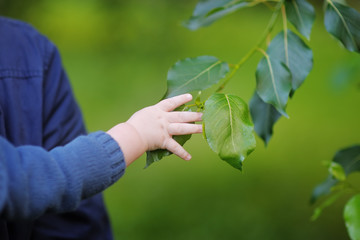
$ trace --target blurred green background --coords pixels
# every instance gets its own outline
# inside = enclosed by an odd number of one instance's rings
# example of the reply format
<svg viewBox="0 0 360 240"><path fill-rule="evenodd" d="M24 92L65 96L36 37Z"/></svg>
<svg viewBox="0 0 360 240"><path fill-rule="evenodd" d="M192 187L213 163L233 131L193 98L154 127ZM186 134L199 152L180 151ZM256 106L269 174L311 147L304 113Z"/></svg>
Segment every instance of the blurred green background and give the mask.
<svg viewBox="0 0 360 240"><path fill-rule="evenodd" d="M348 196L341 199L315 222L309 221L315 207L309 205L309 200L313 187L327 176L327 172L322 162L331 159L337 150L360 142L360 98L359 75L351 82L341 76L333 81L334 71L350 62L360 64L360 55L348 52L324 30L322 4L318 1L311 1L317 4L317 17L309 45L314 51L314 67L310 75L287 106L290 119L282 118L275 126L274 135L267 149L258 137L257 148L245 162L243 173L234 169L217 157L206 144L202 136L194 136L185 146L193 155L192 161L186 162L172 156L144 170L145 155L128 168L124 177L104 193L116 239L243 239L247 240L314 239L348 239L342 216L343 206ZM0 2L0 14L28 21L50 38L59 48L75 93L81 107L89 131L106 130L117 123L127 120L135 111L157 102L165 93L167 70L179 59L204 55L212 55L235 64L260 38L270 16L268 9L264 7L243 10L223 19L209 27L192 32L182 27L181 22L191 16L196 0L156 0L152 1L140 0L125 1L117 0L52 0L4 1ZM238 72L224 91L241 96L246 102L251 98L255 84L255 68L261 56L257 54ZM355 175L351 177L355 183L359 183L360 177ZM354 6L359 10L358 0Z"/></svg>

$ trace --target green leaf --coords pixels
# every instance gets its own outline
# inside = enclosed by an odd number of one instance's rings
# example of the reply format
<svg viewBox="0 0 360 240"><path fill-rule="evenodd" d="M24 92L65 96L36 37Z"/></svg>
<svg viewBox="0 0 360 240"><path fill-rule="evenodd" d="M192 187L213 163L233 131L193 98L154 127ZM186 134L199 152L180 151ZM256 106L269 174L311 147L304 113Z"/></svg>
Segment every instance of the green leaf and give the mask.
<svg viewBox="0 0 360 240"><path fill-rule="evenodd" d="M250 111L254 126L255 131L259 137L263 139L263 140L266 146L267 145L273 133L273 127L276 122L281 116L281 114L270 104L265 103L258 95L255 91L255 93L250 101Z"/></svg>
<svg viewBox="0 0 360 240"><path fill-rule="evenodd" d="M268 54L264 53L265 56L261 59L257 67L256 73L257 91L260 98L265 102L271 104L276 108L278 112L287 117L288 116L285 110L288 99L292 86L291 80L292 78L289 68L282 62L280 60L270 56Z"/></svg>
<svg viewBox="0 0 360 240"><path fill-rule="evenodd" d="M288 18L288 19L296 28L300 33L308 39L310 39L311 29L313 25L313 23L315 19L315 11L313 6L305 0L286 0L285 3L286 14Z"/></svg>
<svg viewBox="0 0 360 240"><path fill-rule="evenodd" d="M146 164L145 169L153 163L159 161L164 157L171 155L172 153L167 150L163 149L160 149L152 151L147 151ZM173 137L177 142L183 146L191 137L191 135L176 135L178 136L173 136Z"/></svg>
<svg viewBox="0 0 360 240"><path fill-rule="evenodd" d="M323 196L327 195L331 193L331 188L336 185L339 181L331 176L330 174L326 179L326 180L316 186L313 191L310 201L311 204L315 203L319 197Z"/></svg>
<svg viewBox="0 0 360 240"><path fill-rule="evenodd" d="M344 170L342 166L339 163L333 162L332 161L329 167L329 171L332 176L336 179L340 181L344 181L346 179L346 175Z"/></svg>
<svg viewBox="0 0 360 240"><path fill-rule="evenodd" d="M200 0L196 6L193 13L193 16L202 16L207 14L215 9L221 8L229 4L235 0L221 0L223 1L215 0ZM236 1L239 2L243 2L241 1Z"/></svg>
<svg viewBox="0 0 360 240"><path fill-rule="evenodd" d="M250 119L249 111L246 103L242 99L237 96L233 95L218 93L214 93L205 103L205 108L203 117L203 121L205 128L205 133L207 141L211 149L218 154L220 158L228 163L235 168L242 170L242 163L247 156L254 150L256 143L253 131L253 125Z"/></svg>
<svg viewBox="0 0 360 240"><path fill-rule="evenodd" d="M334 162L340 165L343 169L345 173L345 177L352 173L360 171L360 145L356 145L351 147L338 151L334 157L333 162ZM320 197L326 195L330 193L332 188L338 183L339 183L339 180L333 177L330 173L327 178L327 179L317 186L316 186L314 190L310 201L313 203Z"/></svg>
<svg viewBox="0 0 360 240"><path fill-rule="evenodd" d="M344 218L345 222L348 232L349 235L352 240L360 240L360 194L357 194L349 200L344 209Z"/></svg>
<svg viewBox="0 0 360 240"><path fill-rule="evenodd" d="M352 173L358 171L360 171L360 145L356 145L342 150L336 153L336 154L333 161L340 164L343 168L345 172L346 176L347 176Z"/></svg>
<svg viewBox="0 0 360 240"><path fill-rule="evenodd" d="M289 69L290 69L292 77L292 89L294 90L298 89L310 72L313 66L313 54L311 49L305 44L303 40L294 33L289 30L286 32L283 31L276 35L274 39L271 42L267 50L267 52L271 58L276 59L286 64Z"/></svg>
<svg viewBox="0 0 360 240"><path fill-rule="evenodd" d="M211 56L201 56L194 58L187 58L183 60L178 61L168 72L167 79L167 97L171 97L185 93L196 91L204 90L217 83L229 72L229 68L228 64L224 62L219 60L215 57Z"/></svg>
<svg viewBox="0 0 360 240"><path fill-rule="evenodd" d="M195 30L201 27L208 26L217 20L238 10L245 7L250 6L250 3L243 0L221 0L223 1L215 0L200 0L195 9L192 16L189 20L184 23L185 27L191 30Z"/></svg>
<svg viewBox="0 0 360 240"><path fill-rule="evenodd" d="M328 2L325 13L325 19L324 19L326 30L336 38L350 51L355 51L360 53L360 13L354 9L350 7L343 5L339 3L328 0Z"/></svg>

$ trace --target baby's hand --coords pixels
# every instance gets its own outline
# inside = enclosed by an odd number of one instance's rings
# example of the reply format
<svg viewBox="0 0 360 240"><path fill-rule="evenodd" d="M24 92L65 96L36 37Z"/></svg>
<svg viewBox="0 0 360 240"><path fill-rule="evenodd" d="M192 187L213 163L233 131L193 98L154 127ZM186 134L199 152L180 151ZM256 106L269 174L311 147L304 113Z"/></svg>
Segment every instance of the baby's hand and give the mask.
<svg viewBox="0 0 360 240"><path fill-rule="evenodd" d="M117 140L125 155L125 159L128 165L137 158L142 155L145 151L159 149L166 149L186 160L190 160L191 156L183 147L172 138L173 135L182 135L198 133L202 133L202 126L198 124L193 124L191 123L201 121L202 113L192 112L171 112L171 111L184 104L192 100L192 96L189 94L186 94L163 100L157 104L143 109L137 112L125 123L120 124L109 130L108 133L116 140Z"/></svg>

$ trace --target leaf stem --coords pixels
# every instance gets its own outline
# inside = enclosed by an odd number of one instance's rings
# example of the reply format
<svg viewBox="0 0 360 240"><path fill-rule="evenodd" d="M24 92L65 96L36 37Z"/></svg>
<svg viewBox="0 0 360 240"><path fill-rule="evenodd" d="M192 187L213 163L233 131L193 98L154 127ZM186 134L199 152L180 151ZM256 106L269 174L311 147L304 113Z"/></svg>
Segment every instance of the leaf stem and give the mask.
<svg viewBox="0 0 360 240"><path fill-rule="evenodd" d="M198 105L194 103L194 104L185 105L186 108L189 108L197 106Z"/></svg>
<svg viewBox="0 0 360 240"><path fill-rule="evenodd" d="M284 0L280 0L277 5L276 4L275 10L271 17L267 26L262 36L258 42L237 64L235 64L233 69L227 76L222 84L216 91L216 92L220 92L223 90L230 80L242 65L257 51L259 51L259 47L263 44L267 37L272 31L275 25L277 19L279 15L280 10L284 3ZM256 3L265 2L267 1L255 1ZM261 50L264 52L262 49Z"/></svg>
<svg viewBox="0 0 360 240"><path fill-rule="evenodd" d="M269 55L261 48L256 48L257 51L264 55L265 58L269 58Z"/></svg>

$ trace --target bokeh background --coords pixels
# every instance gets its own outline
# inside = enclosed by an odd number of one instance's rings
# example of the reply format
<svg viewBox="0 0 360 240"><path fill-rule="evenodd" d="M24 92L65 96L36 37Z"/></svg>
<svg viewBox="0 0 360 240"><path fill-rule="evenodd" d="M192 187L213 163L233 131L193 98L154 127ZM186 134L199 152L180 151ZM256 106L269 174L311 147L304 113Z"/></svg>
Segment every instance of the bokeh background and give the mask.
<svg viewBox="0 0 360 240"><path fill-rule="evenodd" d="M323 24L322 2L316 0L317 16L309 44L314 53L314 68L302 87L297 92L288 105L289 119L282 118L275 126L274 135L268 147L257 137L257 149L246 159L243 172L234 169L217 157L206 144L202 136L194 136L185 146L193 155L192 161L186 162L171 156L145 170L145 155L128 168L124 177L104 193L116 239L243 239L247 240L332 239L348 239L342 216L343 206L349 196L345 196L325 211L316 222L309 221L315 207L308 204L313 187L327 176L327 171L321 162L331 160L337 150L357 143L360 139L360 74L356 70L360 66L359 55L345 51L325 30ZM74 91L83 113L89 131L106 130L117 123L127 120L136 110L155 103L161 98L166 90L166 74L171 65L180 59L204 55L212 55L234 64L259 40L271 14L267 8L263 7L242 10L210 26L191 33L180 24L191 15L197 0L130 0L50 0L1 0L0 5L0 14L29 22L50 38L59 48ZM237 94L247 101L251 98L255 84L255 68L261 56L257 54L246 63L226 88L225 92ZM355 66L355 74L349 78L339 70L350 65ZM360 9L359 0L350 1L356 9ZM360 178L355 173L352 179L358 185ZM277 30L282 26L279 20Z"/></svg>

